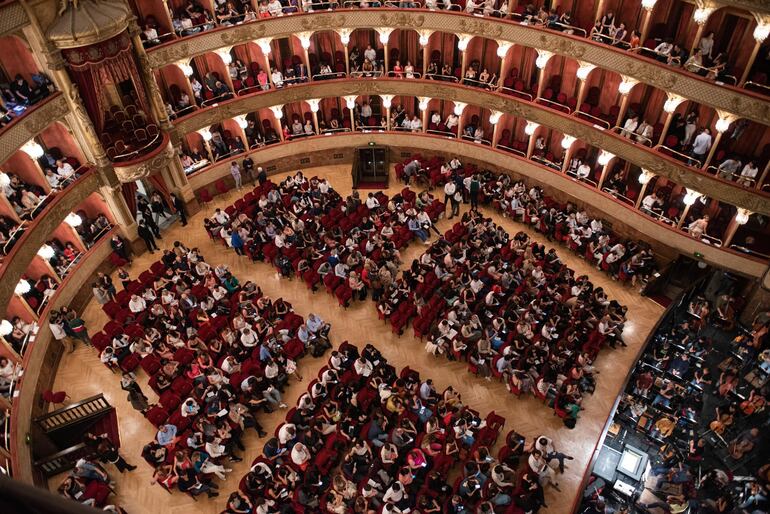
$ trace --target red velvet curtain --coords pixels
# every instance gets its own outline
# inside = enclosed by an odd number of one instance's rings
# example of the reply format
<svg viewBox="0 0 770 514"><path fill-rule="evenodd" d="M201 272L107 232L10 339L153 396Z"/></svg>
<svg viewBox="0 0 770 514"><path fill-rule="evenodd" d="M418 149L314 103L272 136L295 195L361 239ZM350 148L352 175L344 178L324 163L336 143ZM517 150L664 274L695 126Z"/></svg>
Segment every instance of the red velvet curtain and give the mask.
<svg viewBox="0 0 770 514"><path fill-rule="evenodd" d="M122 193L129 209L131 213L132 217L136 218L137 204L136 198L137 184L134 182L122 183Z"/></svg>
<svg viewBox="0 0 770 514"><path fill-rule="evenodd" d="M176 212L173 203L170 192L166 184L164 179L160 173L156 173L147 177L148 180L152 185L161 195L165 200L168 207L171 212Z"/></svg>

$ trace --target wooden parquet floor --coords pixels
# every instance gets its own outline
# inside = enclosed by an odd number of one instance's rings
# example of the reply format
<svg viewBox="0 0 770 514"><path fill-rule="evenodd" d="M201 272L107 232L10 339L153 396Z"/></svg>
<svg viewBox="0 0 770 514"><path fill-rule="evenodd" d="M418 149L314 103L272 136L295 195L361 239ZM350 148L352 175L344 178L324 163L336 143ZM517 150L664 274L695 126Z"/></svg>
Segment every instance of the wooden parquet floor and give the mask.
<svg viewBox="0 0 770 514"><path fill-rule="evenodd" d="M439 392L450 384L460 391L465 402L485 415L493 410L507 419L504 433L513 428L530 439L542 433L555 439L557 448L575 457L559 479L561 492L546 488L547 514L570 513L582 478L614 401L639 349L663 312L661 307L629 287L616 282L564 248L558 250L563 261L579 273L589 275L596 286L602 286L610 297L630 307L624 335L629 347L601 353L596 363L600 371L596 392L584 400L584 409L574 430L566 429L550 408L530 396L516 399L498 381L488 382L467 373L465 365L429 355L424 351L423 343L414 338L410 329L401 337L391 334L390 325L378 320L372 302L356 303L344 311L334 297L322 291L312 294L301 280L279 279L271 265L263 263L252 263L209 239L202 227L203 217L212 214L215 206L225 207L245 193L245 189L221 197L193 217L185 229L176 223L158 244L169 248L176 239L198 247L210 264L227 264L240 281L253 280L270 297L288 299L301 316L315 312L332 324L331 340L336 346L346 339L360 346L368 342L375 344L392 364L399 369L408 365L434 380ZM219 513L254 458L261 452L263 442L251 431L243 438L246 449L243 462L235 464L227 480L220 483L221 497L211 500L200 498L197 502L180 493L171 494L151 483L152 470L140 457L141 448L154 437L153 426L132 409L119 385L119 377L102 365L93 349L81 346L74 353L64 356L59 367L54 390L66 390L75 401L101 392L117 408L124 457L138 466L136 471L121 475L113 468L109 469L117 484L115 502L124 506L130 514L177 513L188 512ZM314 377L326 361L308 356L300 362L300 372L305 378L303 383L292 382L285 396L286 404L293 405L307 385L308 377ZM343 196L350 194L352 187L349 166L335 166L309 170L304 174L325 176ZM108 319L93 300L86 309L84 318L92 334L99 330ZM157 259L158 255L145 254L135 260L130 270L133 279ZM523 229L522 225L488 210L487 214L512 234ZM282 420L285 412L279 411L259 418L270 434ZM424 245L413 243L403 253L403 261L408 264L424 250ZM146 377L140 372L140 383L152 402L154 394L146 384ZM388 195L399 191L403 186L392 178ZM443 233L454 222L441 219L437 226ZM64 477L53 477L48 485L53 491ZM279 175L271 178L277 182L284 177ZM540 235L530 232L540 241Z"/></svg>

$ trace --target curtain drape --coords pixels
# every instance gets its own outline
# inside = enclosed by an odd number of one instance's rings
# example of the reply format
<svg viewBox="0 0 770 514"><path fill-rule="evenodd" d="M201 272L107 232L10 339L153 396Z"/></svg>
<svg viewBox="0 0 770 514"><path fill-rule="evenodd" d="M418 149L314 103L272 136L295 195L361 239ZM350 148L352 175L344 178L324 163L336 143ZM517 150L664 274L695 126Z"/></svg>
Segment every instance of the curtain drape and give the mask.
<svg viewBox="0 0 770 514"><path fill-rule="evenodd" d="M164 179L160 173L156 173L147 177L148 180L152 185L161 195L164 199L169 209L172 213L176 211L174 207L170 192L166 184Z"/></svg>
<svg viewBox="0 0 770 514"><path fill-rule="evenodd" d="M136 197L137 185L135 182L122 183L122 193L130 212L132 217L136 218L137 204Z"/></svg>

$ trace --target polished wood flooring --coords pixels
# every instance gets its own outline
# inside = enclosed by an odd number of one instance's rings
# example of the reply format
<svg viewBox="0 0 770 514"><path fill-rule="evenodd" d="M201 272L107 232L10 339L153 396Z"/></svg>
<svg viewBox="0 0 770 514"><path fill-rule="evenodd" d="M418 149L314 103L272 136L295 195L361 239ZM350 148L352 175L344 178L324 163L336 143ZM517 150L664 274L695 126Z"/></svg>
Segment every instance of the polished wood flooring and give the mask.
<svg viewBox="0 0 770 514"><path fill-rule="evenodd" d="M378 320L372 302L356 303L346 310L339 307L335 298L322 291L312 294L300 280L279 279L271 265L250 262L210 240L202 227L203 216L212 215L214 207L228 205L245 193L246 189L219 198L193 217L184 229L178 223L166 232L159 246L168 247L177 239L189 246L197 246L210 264L226 263L240 281L253 280L271 297L282 297L291 302L300 316L315 312L332 324L331 338L335 346L347 339L358 346L372 341L398 369L408 365L434 380L439 391L451 384L461 392L464 401L485 415L492 409L506 418L505 433L514 428L529 439L543 433L554 439L558 449L575 456L559 479L561 492L548 486L546 496L548 514L570 512L583 476L614 401L640 347L664 311L659 305L641 296L629 286L619 284L564 248L558 249L561 258L580 274L588 274L596 286L603 286L610 297L630 307L624 337L629 347L601 353L596 364L600 371L596 393L586 398L575 430L566 429L550 408L530 396L516 399L498 381L488 382L468 374L465 365L429 355L409 329L401 338L392 334L389 325ZM134 514L198 512L217 513L222 510L228 496L237 486L253 458L260 454L263 442L252 431L243 439L247 448L243 462L235 464L226 482L220 482L221 497L211 500L201 498L196 502L181 493L170 494L151 482L151 469L140 457L141 448L155 436L150 423L132 409L119 385L119 378L101 364L94 349L79 346L74 353L64 356L59 367L54 390L65 390L75 401L101 392L117 409L124 457L138 465L137 471L120 475L114 468L110 470L117 484L115 501ZM349 166L332 166L305 171L306 176L325 176L343 196L350 194L352 187ZM310 378L314 377L326 360L307 357L300 362L300 372L305 378L304 383L292 382L286 393L286 403L293 405ZM92 300L83 315L91 333L98 332L107 320L98 304ZM129 271L134 278L158 258L157 254L138 257ZM525 228L521 225L488 210L488 214L512 234ZM261 416L261 422L269 433L282 421L285 411ZM409 263L425 249L423 245L413 243L403 253L404 263ZM140 372L140 382L152 401L155 395L146 385L146 377ZM388 195L399 191L403 186L392 178ZM443 233L454 222L441 219L437 226ZM63 477L54 477L49 484L53 490ZM544 238L530 231L537 240Z"/></svg>

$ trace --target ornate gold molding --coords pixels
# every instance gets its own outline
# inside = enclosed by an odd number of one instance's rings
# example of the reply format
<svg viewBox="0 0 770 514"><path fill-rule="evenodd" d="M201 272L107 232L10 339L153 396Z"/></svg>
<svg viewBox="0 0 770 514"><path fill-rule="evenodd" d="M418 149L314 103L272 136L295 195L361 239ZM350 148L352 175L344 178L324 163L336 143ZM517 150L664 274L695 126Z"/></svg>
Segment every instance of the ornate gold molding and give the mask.
<svg viewBox="0 0 770 514"><path fill-rule="evenodd" d="M652 172L670 179L681 185L707 194L711 197L756 212L770 215L770 202L767 196L740 187L733 183L718 179L713 176L699 173L673 159L634 143L614 133L596 128L588 122L510 96L444 82L415 81L394 79L379 79L375 80L343 80L314 82L236 99L199 111L178 121L175 125L181 135L209 126L222 120L251 112L274 105L282 105L309 98L339 97L350 95L375 95L386 94L410 96L420 96L465 103L514 115L566 133L605 150Z"/></svg>
<svg viewBox="0 0 770 514"><path fill-rule="evenodd" d="M17 2L10 2L0 8L0 36L8 35L17 31L24 27L30 21L22 5Z"/></svg>
<svg viewBox="0 0 770 514"><path fill-rule="evenodd" d="M654 221L592 187L531 161L527 161L503 151L469 142L431 135L408 133L345 133L328 137L320 136L303 139L290 143L266 146L254 152L254 159L262 163L286 161L288 157L300 154L311 154L315 152L329 152L342 147L348 148L364 146L371 142L381 145L420 150L423 154L427 152L445 155L456 155L483 162L502 170L510 170L511 174L525 176L527 181L542 183L545 187L561 191L573 197L579 205L584 205L601 211L610 218L620 220L648 240L652 240L686 254L700 252L709 263L755 277L761 276L768 264L738 253L721 249L701 242L682 232ZM229 160L191 177L190 183L193 189L199 189L229 175ZM279 166L274 172L292 171Z"/></svg>
<svg viewBox="0 0 770 514"><path fill-rule="evenodd" d="M7 305L14 292L15 287L42 244L49 239L52 232L63 222L64 218L80 204L87 196L96 191L100 184L98 174L90 171L71 186L57 195L38 217L32 227L25 231L21 238L16 244L6 260L5 265L0 271L0 305Z"/></svg>
<svg viewBox="0 0 770 514"><path fill-rule="evenodd" d="M766 0L719 0L718 3L723 6L730 6L745 10L754 13L763 13L770 14L770 3Z"/></svg>
<svg viewBox="0 0 770 514"><path fill-rule="evenodd" d="M260 37L283 38L304 31L322 31L345 27L349 29L383 27L420 29L452 33L463 33L551 51L559 55L593 64L604 69L634 78L639 81L720 110L731 112L770 126L770 102L757 95L708 82L686 72L678 71L649 59L583 38L494 18L480 18L459 13L418 11L374 10L342 10L331 13L307 13L261 20L248 24L205 32L148 50L151 66L156 68L227 46L246 43ZM754 0L761 4L765 0Z"/></svg>
<svg viewBox="0 0 770 514"><path fill-rule="evenodd" d="M173 158L177 155L174 148L169 142L168 135L164 134L164 140L155 151L128 164L115 163L113 166L115 173L121 183L133 182L140 179L148 176L167 167Z"/></svg>
<svg viewBox="0 0 770 514"><path fill-rule="evenodd" d="M3 131L0 137L2 141L0 148L0 162L4 162L23 145L42 131L51 123L60 119L69 112L68 104L62 94L57 92L40 104L34 106L32 110Z"/></svg>

